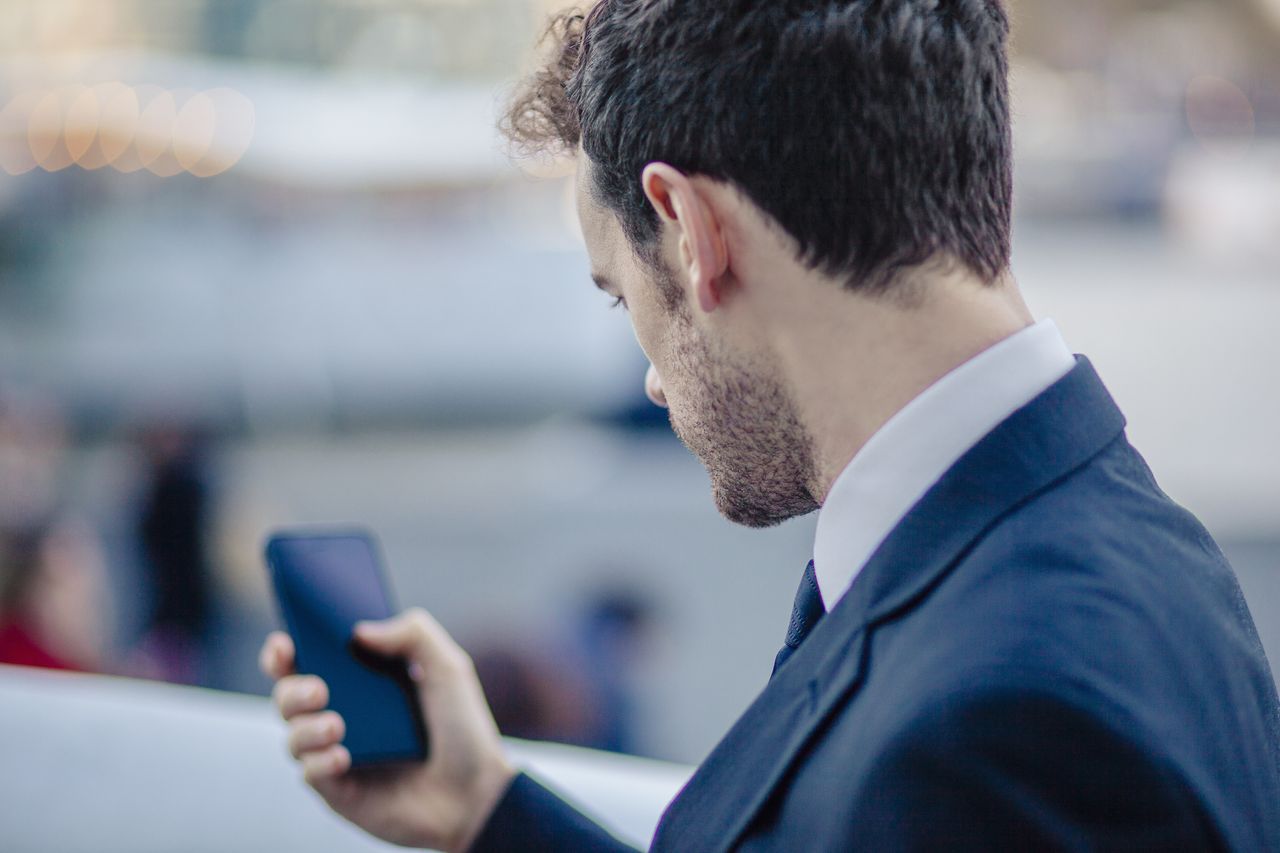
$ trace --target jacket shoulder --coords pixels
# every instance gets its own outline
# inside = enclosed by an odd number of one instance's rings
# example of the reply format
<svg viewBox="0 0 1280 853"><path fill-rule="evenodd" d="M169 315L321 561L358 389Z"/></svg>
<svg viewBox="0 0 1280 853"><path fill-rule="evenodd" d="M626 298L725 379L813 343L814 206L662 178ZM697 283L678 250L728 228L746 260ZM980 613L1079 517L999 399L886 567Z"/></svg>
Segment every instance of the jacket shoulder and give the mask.
<svg viewBox="0 0 1280 853"><path fill-rule="evenodd" d="M1280 816L1280 715L1271 671L1231 568L1199 521L1161 492L1141 458L1122 437L1086 466L1010 512L975 542L937 586L910 611L873 630L869 688L903 713L888 725L903 750L888 749L888 756L936 755L943 746L998 758L1005 773L1029 755L1067 779L1077 757L1104 770L1118 785L1093 785L1131 803L1132 773L1167 793L1166 803L1189 791L1217 827L1259 828Z"/></svg>
<svg viewBox="0 0 1280 853"><path fill-rule="evenodd" d="M972 849L991 849L991 845L1020 849L1058 849L1069 838L1104 839L1116 849L1213 849L1223 846L1212 821L1177 767L1135 742L1124 728L1114 726L1091 704L1083 704L1035 675L1021 678L989 679L903 717L863 779L850 820L868 849Z"/></svg>

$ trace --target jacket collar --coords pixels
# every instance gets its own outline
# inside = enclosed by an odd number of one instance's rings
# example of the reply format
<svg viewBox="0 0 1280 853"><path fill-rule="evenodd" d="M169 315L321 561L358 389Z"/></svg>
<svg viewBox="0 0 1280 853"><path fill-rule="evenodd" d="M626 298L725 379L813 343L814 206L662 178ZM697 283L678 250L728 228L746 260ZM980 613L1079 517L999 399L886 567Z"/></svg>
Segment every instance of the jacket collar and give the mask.
<svg viewBox="0 0 1280 853"><path fill-rule="evenodd" d="M1080 355L1068 374L1009 417L962 456L904 517L869 560L852 588L815 628L694 774L669 807L658 827L653 849L725 850L733 846L818 726L835 709L850 702L864 679L866 635L876 623L911 610L1000 518L1087 463L1122 433L1126 422L1088 360Z"/></svg>

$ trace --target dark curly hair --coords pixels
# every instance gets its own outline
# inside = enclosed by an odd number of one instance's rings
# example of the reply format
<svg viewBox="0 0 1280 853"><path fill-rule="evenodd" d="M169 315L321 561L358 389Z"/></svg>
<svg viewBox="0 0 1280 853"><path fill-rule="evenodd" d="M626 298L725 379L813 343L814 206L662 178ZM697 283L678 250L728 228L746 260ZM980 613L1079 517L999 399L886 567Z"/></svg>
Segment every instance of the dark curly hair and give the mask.
<svg viewBox="0 0 1280 853"><path fill-rule="evenodd" d="M656 242L660 222L641 191L640 174L646 163L660 159L685 172L727 182L739 189L796 241L802 262L846 282L849 288L879 293L892 287L900 271L934 259L956 260L986 283L996 281L1009 264L1012 193L1012 159L1007 76L1008 19L1000 0L602 0L589 11L565 12L553 18L546 34L552 48L548 62L520 85L500 125L521 153L583 150L592 163L593 191L619 220L641 258Z"/></svg>

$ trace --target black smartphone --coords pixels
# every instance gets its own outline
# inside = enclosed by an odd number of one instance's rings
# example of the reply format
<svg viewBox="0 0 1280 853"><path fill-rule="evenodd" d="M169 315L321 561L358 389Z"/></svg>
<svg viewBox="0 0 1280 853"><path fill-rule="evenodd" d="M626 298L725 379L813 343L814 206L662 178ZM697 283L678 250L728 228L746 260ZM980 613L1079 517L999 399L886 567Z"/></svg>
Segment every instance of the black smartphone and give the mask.
<svg viewBox="0 0 1280 853"><path fill-rule="evenodd" d="M343 717L346 727L343 743L350 752L353 767L403 761L424 761L429 748L421 707L405 660L374 654L355 642L352 627L359 620L381 620L397 612L371 535L356 531L306 532L279 532L269 538L264 551L279 609L296 648L296 671L319 676L327 683L330 695L329 707Z"/></svg>

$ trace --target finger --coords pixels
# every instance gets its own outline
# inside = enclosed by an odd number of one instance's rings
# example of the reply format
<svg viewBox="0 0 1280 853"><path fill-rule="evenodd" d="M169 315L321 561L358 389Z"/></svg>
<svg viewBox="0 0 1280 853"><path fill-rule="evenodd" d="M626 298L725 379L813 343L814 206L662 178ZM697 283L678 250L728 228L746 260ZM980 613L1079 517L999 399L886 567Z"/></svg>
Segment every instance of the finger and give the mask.
<svg viewBox="0 0 1280 853"><path fill-rule="evenodd" d="M298 714L318 711L324 709L328 703L329 693L327 686L323 680L313 675L291 675L278 680L272 692L272 699L284 719L289 720Z"/></svg>
<svg viewBox="0 0 1280 853"><path fill-rule="evenodd" d="M304 753L301 759L304 780L323 794L325 786L330 786L350 768L350 753L342 745L334 745L323 750Z"/></svg>
<svg viewBox="0 0 1280 853"><path fill-rule="evenodd" d="M306 753L321 751L339 743L345 734L345 725L341 716L332 710L319 713L301 714L292 718L288 738L288 750L295 759L301 759Z"/></svg>
<svg viewBox="0 0 1280 853"><path fill-rule="evenodd" d="M293 674L295 653L294 645L290 636L282 631L272 631L265 639L259 655L259 665L262 672L270 678L277 680L285 676Z"/></svg>
<svg viewBox="0 0 1280 853"><path fill-rule="evenodd" d="M356 639L370 649L387 655L402 656L420 665L428 678L437 673L450 673L469 664L470 659L433 617L420 608L412 608L397 616L387 620L358 622L355 628Z"/></svg>

